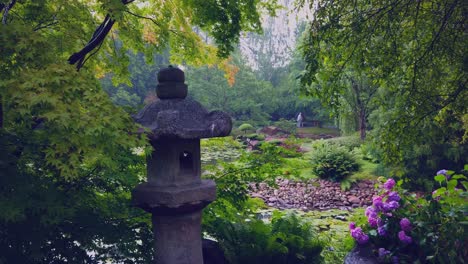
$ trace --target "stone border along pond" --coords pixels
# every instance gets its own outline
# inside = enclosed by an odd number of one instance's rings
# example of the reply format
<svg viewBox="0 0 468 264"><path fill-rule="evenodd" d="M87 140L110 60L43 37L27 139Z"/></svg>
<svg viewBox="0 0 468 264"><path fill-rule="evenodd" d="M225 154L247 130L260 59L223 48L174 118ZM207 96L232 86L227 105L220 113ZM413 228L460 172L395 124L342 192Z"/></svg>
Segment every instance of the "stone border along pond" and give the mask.
<svg viewBox="0 0 468 264"><path fill-rule="evenodd" d="M363 180L353 184L349 190L345 191L341 190L340 183L317 179L311 179L307 181L296 181L280 178L276 179L277 187L269 186L265 183L253 184L249 185L251 197L259 198L263 200L267 206L279 209L299 209L303 211L324 210L334 209L347 210L354 208L367 206L372 204L372 197L377 194L374 186L376 182L371 180Z"/></svg>

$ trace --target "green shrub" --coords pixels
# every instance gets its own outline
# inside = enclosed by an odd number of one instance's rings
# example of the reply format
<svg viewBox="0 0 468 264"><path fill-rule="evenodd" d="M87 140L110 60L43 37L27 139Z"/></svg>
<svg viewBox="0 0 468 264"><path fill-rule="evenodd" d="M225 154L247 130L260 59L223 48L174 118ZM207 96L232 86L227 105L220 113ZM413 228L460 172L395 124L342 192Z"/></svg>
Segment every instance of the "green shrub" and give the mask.
<svg viewBox="0 0 468 264"><path fill-rule="evenodd" d="M310 223L302 223L297 216L293 215L284 216L279 214L274 214L271 224L267 224L260 220L250 219L246 222L236 223L229 223L224 226L220 237L217 237L224 251L229 263L256 264L261 263L280 264L321 263L322 259L320 255L323 248L323 244L314 233Z"/></svg>
<svg viewBox="0 0 468 264"><path fill-rule="evenodd" d="M244 132L244 134L248 131L254 131L254 127L251 124L245 123L241 125L240 125L238 129L239 129L239 130Z"/></svg>
<svg viewBox="0 0 468 264"><path fill-rule="evenodd" d="M335 181L340 181L354 172L359 170L359 165L353 156L349 152L345 147L339 146L335 144L331 144L322 140L318 140L313 146L314 149L311 156L311 160L313 168L313 171L318 177Z"/></svg>
<svg viewBox="0 0 468 264"><path fill-rule="evenodd" d="M329 139L326 141L332 144L345 147L346 148L349 150L354 150L352 149L360 147L363 142L359 137L358 135L354 135L350 136L340 137Z"/></svg>
<svg viewBox="0 0 468 264"><path fill-rule="evenodd" d="M262 141L260 140L265 140L265 135L262 134L252 133L253 134L249 134L245 136L247 138L253 140L257 140Z"/></svg>
<svg viewBox="0 0 468 264"><path fill-rule="evenodd" d="M296 123L293 121L288 120L281 118L280 120L273 123L273 125L290 134L295 134L297 131Z"/></svg>

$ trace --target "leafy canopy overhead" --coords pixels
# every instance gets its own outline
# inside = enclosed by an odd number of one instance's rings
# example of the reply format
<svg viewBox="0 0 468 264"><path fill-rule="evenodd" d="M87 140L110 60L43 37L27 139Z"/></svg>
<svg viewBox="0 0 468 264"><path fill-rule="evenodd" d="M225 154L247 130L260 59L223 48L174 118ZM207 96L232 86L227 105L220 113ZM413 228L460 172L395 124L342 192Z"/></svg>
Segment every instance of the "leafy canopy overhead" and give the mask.
<svg viewBox="0 0 468 264"><path fill-rule="evenodd" d="M365 74L371 86L379 87L379 104L380 117L377 125L380 129L378 142L390 153L397 153L402 146L425 139L421 136L426 131L420 127L431 126L443 119L449 111L455 118L451 122L459 122L467 113L466 102L468 98L467 53L468 41L466 31L466 1L452 0L441 1L385 0L370 1L360 0L344 0L338 1L320 0L310 7L315 10L315 18L311 23L302 45L302 50L306 63L305 70L300 74L305 93L318 95L325 103L337 102L344 90L342 85L334 85L351 69L360 74Z"/></svg>
<svg viewBox="0 0 468 264"><path fill-rule="evenodd" d="M118 0L82 1L74 0L0 0L0 164L0 263L150 263L152 258L152 235L149 216L130 206L130 190L143 180L145 172L145 158L134 154L136 147L145 147L146 141L136 133L138 128L127 112L113 104L96 78L111 71L115 82L128 82L129 50L145 52L147 61L158 57L153 54L171 51L171 63L208 64L219 63L222 59L217 56L218 49L197 34L197 25L203 22L208 14L193 9L195 1L173 0L124 1ZM212 26L220 22L210 18L205 29L215 40L225 57L241 29L251 29L250 25L258 24L258 14L263 8L258 1L238 0L238 4L250 3L249 8L223 10L229 18L232 12L240 14L240 19L223 21L240 30L235 35L223 35L223 28L214 33ZM66 61L75 53L79 53L76 64L83 66L79 72ZM215 5L222 5L222 1L208 0Z"/></svg>
<svg viewBox="0 0 468 264"><path fill-rule="evenodd" d="M110 142L127 148L142 144L134 135L135 128L129 116L121 110L113 106L93 76L103 76L103 72L111 72L115 82L124 82L131 85L127 77L129 63L128 50L144 51L148 60L154 59L154 53L161 53L170 47L171 63L209 64L221 63L222 58L216 56L218 49L206 42L197 32L197 24L214 37L222 56L227 56L242 29L251 30L260 30L259 13L273 5L248 0L230 1L229 8L223 8L222 1L202 1L184 0L164 1L160 0L140 1L105 0L97 1L40 0L31 1L1 1L0 8L9 12L2 12L0 59L0 98L2 126L6 131L21 131L25 128L28 133L49 135L49 144L42 147L47 162L58 169L67 177L75 175L77 167L86 160L103 162L106 158L105 153L112 149ZM66 62L69 57L86 49L97 36L108 29L107 33L99 44L77 61L82 64L89 61L79 74ZM207 10L198 8L198 4L217 9L218 18L211 16ZM233 34L231 28L237 29Z"/></svg>

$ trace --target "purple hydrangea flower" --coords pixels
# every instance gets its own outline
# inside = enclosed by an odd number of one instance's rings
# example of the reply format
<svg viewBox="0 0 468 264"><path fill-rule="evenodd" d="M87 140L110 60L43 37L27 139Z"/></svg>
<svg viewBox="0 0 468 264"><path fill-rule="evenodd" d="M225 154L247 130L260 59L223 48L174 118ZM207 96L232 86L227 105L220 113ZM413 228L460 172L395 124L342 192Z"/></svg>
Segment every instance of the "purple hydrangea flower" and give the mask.
<svg viewBox="0 0 468 264"><path fill-rule="evenodd" d="M406 218L404 218L400 220L400 226L402 230L406 232L410 232L411 230L412 229L410 220Z"/></svg>
<svg viewBox="0 0 468 264"><path fill-rule="evenodd" d="M386 212L394 210L398 208L399 208L399 203L395 201L391 201L387 203L384 203L383 206L383 210Z"/></svg>
<svg viewBox="0 0 468 264"><path fill-rule="evenodd" d="M375 218L377 217L377 213L375 209L371 206L368 206L365 211L365 216Z"/></svg>
<svg viewBox="0 0 468 264"><path fill-rule="evenodd" d="M352 230L356 228L356 226L354 222L350 222L349 227L350 230Z"/></svg>
<svg viewBox="0 0 468 264"><path fill-rule="evenodd" d="M444 169L440 170L437 172L437 175L443 175L447 176L447 173L448 171Z"/></svg>
<svg viewBox="0 0 468 264"><path fill-rule="evenodd" d="M390 190L394 187L395 183L395 181L391 178L387 180L384 184L384 188L388 190Z"/></svg>
<svg viewBox="0 0 468 264"><path fill-rule="evenodd" d="M404 232L403 230L399 232L398 235L399 240L403 242L403 243L410 244L412 242L412 238L411 237L406 235L405 230Z"/></svg>
<svg viewBox="0 0 468 264"><path fill-rule="evenodd" d="M352 230L351 231L351 236L356 240L358 244L364 244L368 242L369 238L362 230L360 227L357 227Z"/></svg>
<svg viewBox="0 0 468 264"><path fill-rule="evenodd" d="M384 226L379 226L377 230L379 235L382 236L386 236L387 232L386 234L386 230Z"/></svg>
<svg viewBox="0 0 468 264"><path fill-rule="evenodd" d="M375 208L376 209L378 209L375 211L381 210L383 207L383 203L382 198L381 196L377 196L373 198L373 204Z"/></svg>
<svg viewBox="0 0 468 264"><path fill-rule="evenodd" d="M397 202L401 199L398 193L394 191L393 191L389 193L388 196L387 201L397 201Z"/></svg>
<svg viewBox="0 0 468 264"><path fill-rule="evenodd" d="M369 217L368 220L369 225L374 228L378 226L378 220L377 218Z"/></svg>
<svg viewBox="0 0 468 264"><path fill-rule="evenodd" d="M389 251L384 248L379 248L378 250L378 254L380 258L382 258L387 255L390 254L390 251Z"/></svg>
<svg viewBox="0 0 468 264"><path fill-rule="evenodd" d="M384 221L380 218L377 218L377 225L380 227L384 225Z"/></svg>

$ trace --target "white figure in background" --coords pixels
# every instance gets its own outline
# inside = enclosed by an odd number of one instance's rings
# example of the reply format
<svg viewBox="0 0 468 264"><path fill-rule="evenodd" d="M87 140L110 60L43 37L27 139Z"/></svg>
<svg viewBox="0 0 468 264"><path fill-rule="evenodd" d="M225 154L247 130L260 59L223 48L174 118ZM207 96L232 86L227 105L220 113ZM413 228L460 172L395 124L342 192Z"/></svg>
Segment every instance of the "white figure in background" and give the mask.
<svg viewBox="0 0 468 264"><path fill-rule="evenodd" d="M303 121L304 119L302 113L300 112L297 117L297 127L303 127Z"/></svg>

